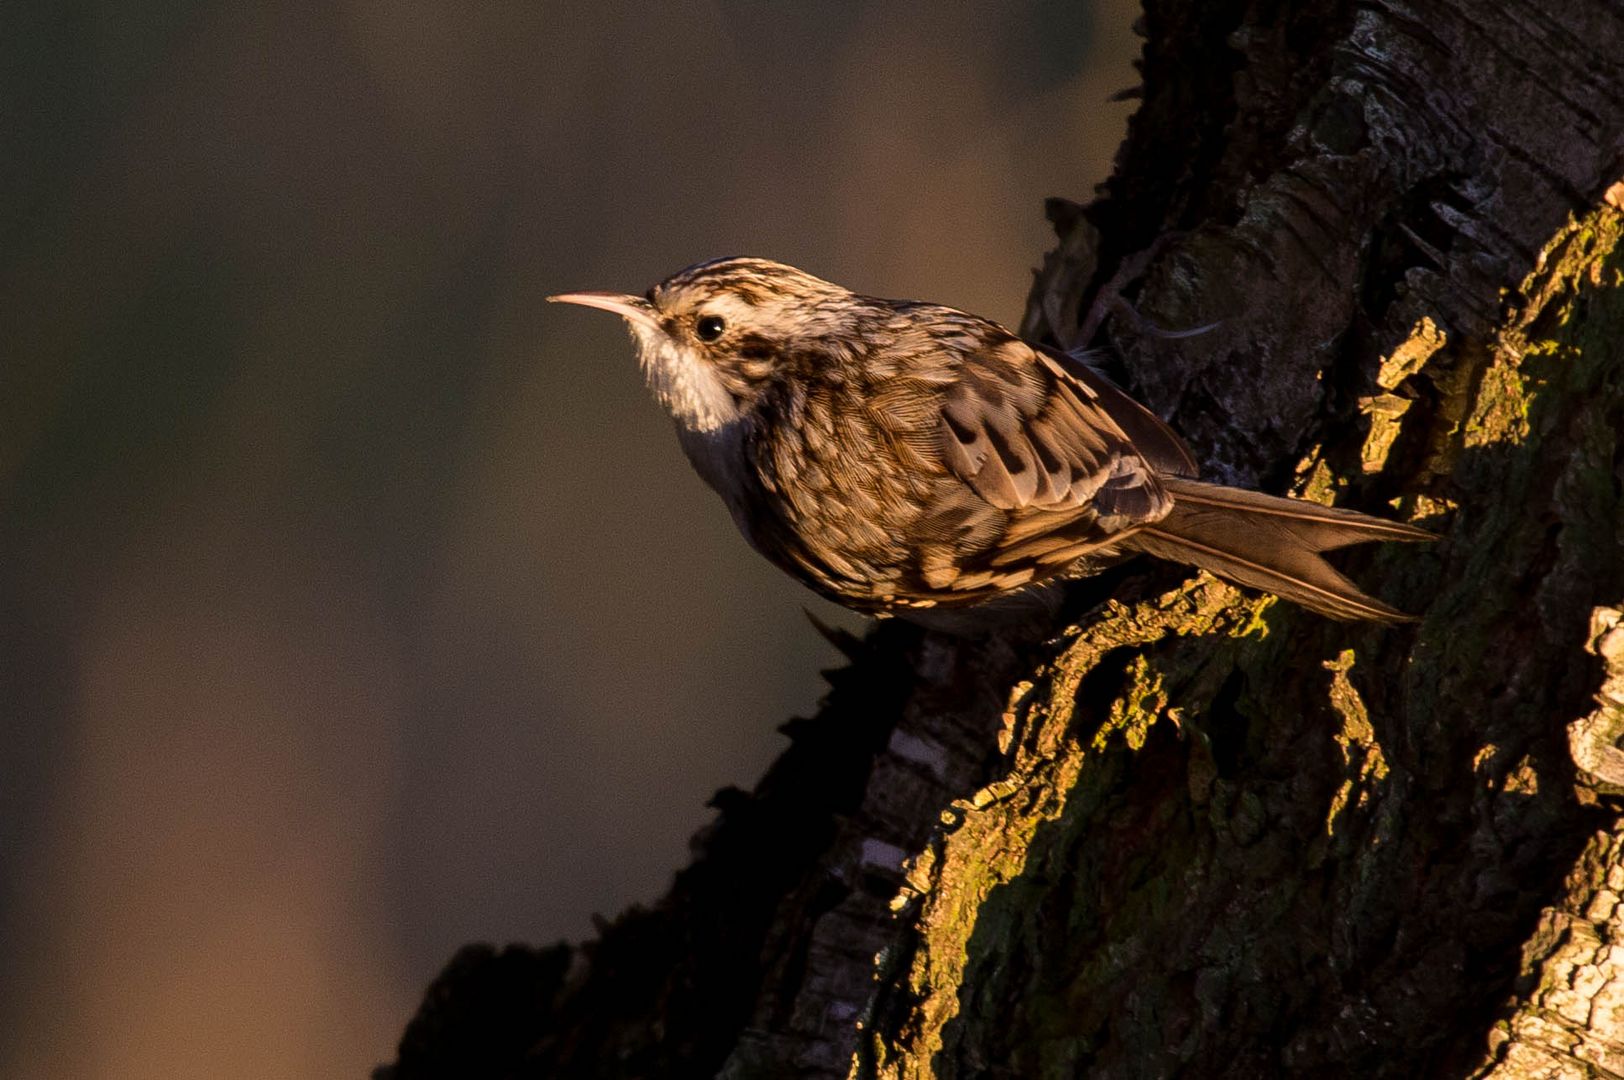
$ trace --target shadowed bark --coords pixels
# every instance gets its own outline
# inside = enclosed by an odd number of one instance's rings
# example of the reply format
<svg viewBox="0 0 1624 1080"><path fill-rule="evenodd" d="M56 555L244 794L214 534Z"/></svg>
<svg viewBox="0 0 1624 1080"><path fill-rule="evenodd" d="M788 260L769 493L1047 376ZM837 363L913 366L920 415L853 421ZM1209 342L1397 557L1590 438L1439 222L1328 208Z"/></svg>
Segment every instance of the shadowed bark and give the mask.
<svg viewBox="0 0 1624 1080"><path fill-rule="evenodd" d="M667 898L605 925L598 940L573 949L465 949L431 989L387 1076L1273 1076L1609 1076L1624 1072L1624 838L1616 815L1624 774L1624 202L1624 9L1596 0L1557 5L1510 0L1183 4L1147 2L1143 98L1111 180L1091 205L1050 204L1059 242L1036 281L1024 333L1069 346L1100 284L1150 250L1145 273L1106 322L1125 383L1190 439L1209 477L1412 520L1440 533L1440 543L1358 548L1340 563L1375 595L1422 617L1415 626L1342 625L1146 560L1083 584L1063 625L972 642L887 624L855 642L818 717L786 726L793 744L752 793L727 791ZM1220 323L1206 335L1169 341L1143 323L1173 329Z"/></svg>

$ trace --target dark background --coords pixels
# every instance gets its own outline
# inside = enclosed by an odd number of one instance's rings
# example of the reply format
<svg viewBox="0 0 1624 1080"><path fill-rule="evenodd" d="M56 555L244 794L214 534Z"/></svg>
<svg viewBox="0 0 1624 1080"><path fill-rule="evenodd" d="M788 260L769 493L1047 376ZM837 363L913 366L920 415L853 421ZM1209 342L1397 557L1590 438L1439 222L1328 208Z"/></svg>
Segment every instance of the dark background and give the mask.
<svg viewBox="0 0 1624 1080"><path fill-rule="evenodd" d="M355 1077L386 1057L425 984L460 943L585 936L591 915L658 896L719 785L750 785L782 745L775 724L812 708L833 657L800 612L840 617L746 550L720 505L689 471L614 319L540 301L574 287L636 290L697 259L740 252L779 258L870 293L938 299L1013 323L1047 237L1042 197L1086 198L1107 169L1129 107L1104 99L1133 82L1132 2L614 4L347 2L32 3L0 13L0 1075L22 1077Z"/></svg>

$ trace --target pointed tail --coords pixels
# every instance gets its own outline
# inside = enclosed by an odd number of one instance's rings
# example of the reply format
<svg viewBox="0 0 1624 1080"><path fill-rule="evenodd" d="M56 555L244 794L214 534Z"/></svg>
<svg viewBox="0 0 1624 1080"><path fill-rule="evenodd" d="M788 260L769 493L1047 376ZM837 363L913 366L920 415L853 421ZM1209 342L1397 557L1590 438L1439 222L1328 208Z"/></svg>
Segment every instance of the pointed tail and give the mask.
<svg viewBox="0 0 1624 1080"><path fill-rule="evenodd" d="M1321 552L1360 542L1384 540L1412 541L1433 540L1434 535L1421 529L1343 509L1184 479L1164 477L1163 482L1176 501L1167 517L1136 532L1124 545L1168 560L1194 565L1234 582L1267 591L1337 620L1409 621L1413 618L1367 595L1319 556Z"/></svg>

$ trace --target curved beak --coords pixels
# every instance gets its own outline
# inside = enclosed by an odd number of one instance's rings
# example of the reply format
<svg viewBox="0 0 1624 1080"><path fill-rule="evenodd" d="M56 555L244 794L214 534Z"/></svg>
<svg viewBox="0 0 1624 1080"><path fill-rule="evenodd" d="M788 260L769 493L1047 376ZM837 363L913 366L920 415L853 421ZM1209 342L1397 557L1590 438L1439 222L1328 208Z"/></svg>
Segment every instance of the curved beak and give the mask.
<svg viewBox="0 0 1624 1080"><path fill-rule="evenodd" d="M652 307L644 297L608 292L588 292L584 291L547 296L547 301L573 304L601 309L617 314L632 322L643 324L653 329L660 329Z"/></svg>

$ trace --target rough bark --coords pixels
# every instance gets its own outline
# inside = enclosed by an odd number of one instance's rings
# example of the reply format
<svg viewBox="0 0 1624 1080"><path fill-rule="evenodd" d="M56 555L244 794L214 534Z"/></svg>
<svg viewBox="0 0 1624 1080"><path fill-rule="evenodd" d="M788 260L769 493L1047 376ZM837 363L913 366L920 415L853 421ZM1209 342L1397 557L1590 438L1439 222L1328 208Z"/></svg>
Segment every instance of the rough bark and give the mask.
<svg viewBox="0 0 1624 1080"><path fill-rule="evenodd" d="M788 725L792 746L752 793L727 792L670 894L651 909L628 912L580 948L464 950L431 990L388 1076L1271 1076L1613 1076L1624 1072L1624 836L1617 814L1624 770L1624 255L1624 9L1596 0L1557 5L1515 0L1185 4L1148 0L1142 107L1099 200L1050 206L1060 242L1036 282L1024 332L1068 345L1099 286L1161 235L1133 301L1142 318L1169 329L1221 321L1209 334L1168 341L1120 309L1108 322L1128 384L1191 440L1211 476L1412 519L1441 533L1440 543L1353 552L1342 564L1366 587L1423 618L1400 628L1337 624L1145 561L1083 585L1064 628L968 642L888 624L857 642L818 717Z"/></svg>

